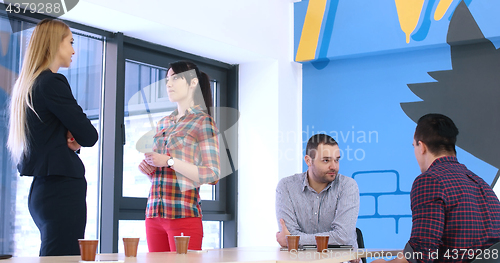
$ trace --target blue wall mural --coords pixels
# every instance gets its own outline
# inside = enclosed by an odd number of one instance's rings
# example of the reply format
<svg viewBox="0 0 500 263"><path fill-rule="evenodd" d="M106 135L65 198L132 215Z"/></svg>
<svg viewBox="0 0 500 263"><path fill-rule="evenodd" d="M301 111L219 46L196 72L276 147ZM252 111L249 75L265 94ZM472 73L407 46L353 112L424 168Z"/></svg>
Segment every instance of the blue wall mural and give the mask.
<svg viewBox="0 0 500 263"><path fill-rule="evenodd" d="M500 81L494 72L500 72L500 57L498 48L500 44L500 1L492 0L444 0L400 1L326 0L323 8L312 9L313 1L295 2L295 49L297 61L303 62L303 149L310 135L327 132L337 140L342 151L340 173L352 177L357 181L360 191L360 211L357 225L363 232L366 247L403 248L409 238L411 230L411 215L409 194L413 180L421 173L413 153L412 142L416 119L425 113L438 112L446 114L453 118L461 132L458 137L457 159L492 185L500 167L496 152L500 122L495 117L499 111ZM321 26L316 40L304 42L305 31L310 30L314 26ZM308 16L314 9L320 16L320 23L308 22ZM414 6L401 6L413 1Z"/></svg>

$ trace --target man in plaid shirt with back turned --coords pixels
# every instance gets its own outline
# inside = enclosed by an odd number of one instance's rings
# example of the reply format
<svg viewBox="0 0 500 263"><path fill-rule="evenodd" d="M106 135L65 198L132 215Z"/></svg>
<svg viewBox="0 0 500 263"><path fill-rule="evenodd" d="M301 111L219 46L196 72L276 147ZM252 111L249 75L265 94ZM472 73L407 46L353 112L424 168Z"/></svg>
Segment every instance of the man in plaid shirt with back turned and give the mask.
<svg viewBox="0 0 500 263"><path fill-rule="evenodd" d="M498 249L488 249L494 244L500 241L500 201L489 185L483 180L457 161L455 146L458 129L450 118L440 114L427 114L418 120L413 143L415 156L422 172L414 181L411 191L412 229L411 236L404 250L404 255L400 254L393 262L471 262L475 257L485 259L496 257L500 262ZM384 262L381 258L372 262Z"/></svg>

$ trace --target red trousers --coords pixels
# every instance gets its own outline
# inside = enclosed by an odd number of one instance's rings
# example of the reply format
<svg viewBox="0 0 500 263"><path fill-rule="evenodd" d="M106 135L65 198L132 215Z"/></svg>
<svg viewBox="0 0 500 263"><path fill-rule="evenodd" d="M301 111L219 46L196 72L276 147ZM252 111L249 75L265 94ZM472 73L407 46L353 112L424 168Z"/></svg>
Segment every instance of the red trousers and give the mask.
<svg viewBox="0 0 500 263"><path fill-rule="evenodd" d="M182 232L184 236L190 236L188 248L190 250L201 250L203 235L203 227L201 218L195 217L191 218L170 219L160 218L147 218L145 219L147 241L149 252L161 252L176 251L174 236L180 236Z"/></svg>

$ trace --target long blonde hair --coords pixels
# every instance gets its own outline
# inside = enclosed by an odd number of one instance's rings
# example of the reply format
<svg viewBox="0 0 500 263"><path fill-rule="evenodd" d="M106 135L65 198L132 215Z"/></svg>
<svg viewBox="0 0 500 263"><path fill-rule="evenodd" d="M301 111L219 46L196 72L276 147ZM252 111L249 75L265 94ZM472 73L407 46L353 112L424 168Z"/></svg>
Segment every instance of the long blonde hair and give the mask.
<svg viewBox="0 0 500 263"><path fill-rule="evenodd" d="M30 133L27 123L27 114L28 108L38 116L33 106L32 99L32 95L33 87L37 78L43 71L48 69L51 64L55 59L62 41L70 32L69 27L63 22L59 20L45 19L38 23L33 32L28 46L25 55L21 71L13 87L10 105L9 132L7 146L11 153L12 159L18 164L23 154L26 155L29 149L28 137Z"/></svg>

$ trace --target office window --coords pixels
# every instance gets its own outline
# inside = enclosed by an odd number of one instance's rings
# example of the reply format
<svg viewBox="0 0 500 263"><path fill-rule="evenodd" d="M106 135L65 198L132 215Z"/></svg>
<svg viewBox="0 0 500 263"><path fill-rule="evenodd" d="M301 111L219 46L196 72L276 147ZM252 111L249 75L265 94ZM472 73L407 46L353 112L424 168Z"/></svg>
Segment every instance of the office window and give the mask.
<svg viewBox="0 0 500 263"><path fill-rule="evenodd" d="M6 17L0 15L0 40L1 44L0 61L0 115L2 119L0 130L1 139L0 161L0 180L2 188L0 192L0 211L2 212L0 230L0 253L10 253L16 256L39 256L40 238L38 229L31 218L28 209L28 195L33 177L20 177L14 165L11 161L6 146L8 130L7 124L8 120L7 104L11 89L20 70L25 51L32 33L34 24L24 21L15 21L15 26L24 30L17 32L12 32L11 25ZM100 113L103 59L103 38L83 31L73 30L75 54L70 68L66 69L61 68L60 73L66 76L76 99L98 131L100 127ZM86 177L88 185L87 194L87 222L85 238L96 238L98 229L98 184L100 176L99 171L99 141L94 147L82 149L80 156L86 168Z"/></svg>
<svg viewBox="0 0 500 263"><path fill-rule="evenodd" d="M162 92L161 88L164 84L165 69L140 64L135 62L127 61L125 67L125 110L124 114L125 134L125 140L123 158L123 196L128 197L147 197L151 184L148 178L138 170L138 165L144 158L144 149L137 148L140 139L144 137L147 143L151 144L156 127L156 124L160 119L169 114L175 109L175 104L169 102ZM150 144L147 148L152 148Z"/></svg>
<svg viewBox="0 0 500 263"><path fill-rule="evenodd" d="M168 69L145 64L138 62L127 60L125 67L125 111L124 115L125 133L125 141L123 159L123 197L147 197L151 184L148 178L138 170L138 165L143 159L144 153L150 150L155 132L157 122L164 117L170 115L176 108L176 104L169 101L166 92L166 86L165 77ZM200 197L204 200L214 200L215 186L209 185L202 185L200 188ZM216 81L212 79L211 84L213 98L216 88Z"/></svg>
<svg viewBox="0 0 500 263"><path fill-rule="evenodd" d="M125 142L123 150L123 197L130 197L147 198L151 184L147 176L140 172L137 167L144 157L144 152L151 152L153 137L156 132L157 122L164 117L170 115L177 107L176 103L170 102L166 93L166 78L167 68L160 67L126 59L125 66L125 94L124 108ZM203 247L220 248L221 240L221 230L219 221L215 222L203 221L205 235L203 242ZM118 243L122 242L122 237L138 235L138 229L144 229L144 221L127 222L126 220L120 220L119 227L119 238ZM200 187L200 196L202 200L215 200L215 186L205 184ZM212 97L215 97L216 81L211 80ZM136 228L124 227L135 224Z"/></svg>
<svg viewBox="0 0 500 263"><path fill-rule="evenodd" d="M137 167L144 157L143 152L152 150L152 141L157 121L173 112L176 108L176 104L169 101L166 92L165 76L169 63L180 60L191 60L210 76L215 108L215 119L217 127L221 130L229 123L235 123L230 120L233 116L221 115L218 107L234 106L237 99L234 92L228 92L228 82L232 79L231 86L235 83L237 68L226 64L199 57L117 34L111 42L111 47L119 55L116 63L118 80L116 88L117 98L121 98L123 104L119 105L117 100L116 112L109 112L109 116L116 116L118 121L122 117L123 124L115 123L115 127L121 127L123 140L115 140L115 152L123 158L110 167L117 173L122 173L123 177L115 177L114 182L105 182L110 188L112 183L115 188L115 192L119 192L122 197L112 203L102 203L109 209L118 206L119 211L118 218L121 226L126 221L130 220L143 222L144 218L147 196L151 185L148 178L140 172ZM236 245L236 219L235 214L236 198L232 198L227 202L229 196L236 196L236 174L229 179L223 178L216 186L208 185L201 186L200 191L205 236L203 242L203 248L231 247ZM104 247L105 251L118 251L121 243L121 236L133 235L133 230L129 230L120 226L114 221L105 221L106 226L114 230L104 234L104 238L110 238L113 242L112 247ZM227 141L220 139L221 159L228 156ZM233 174L235 169L230 172L227 161L220 164L224 177ZM234 187L227 189L228 182ZM119 77L123 75L123 85ZM228 103L228 99L232 99L233 104ZM229 142L235 146L234 141ZM120 131L115 134L120 135ZM117 185L121 186L118 190Z"/></svg>

